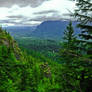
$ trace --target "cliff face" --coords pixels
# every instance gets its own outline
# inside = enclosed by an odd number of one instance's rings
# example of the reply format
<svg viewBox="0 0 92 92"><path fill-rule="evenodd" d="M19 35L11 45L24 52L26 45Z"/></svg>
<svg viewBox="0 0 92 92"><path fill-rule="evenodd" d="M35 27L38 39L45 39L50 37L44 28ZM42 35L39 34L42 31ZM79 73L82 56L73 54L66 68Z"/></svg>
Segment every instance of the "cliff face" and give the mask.
<svg viewBox="0 0 92 92"><path fill-rule="evenodd" d="M3 31L1 27L0 30L0 46L4 46L8 49L10 49L14 54L17 60L18 59L22 56L22 53L19 47L18 48L18 44L15 42L17 41L13 41L15 40L9 35L11 34L7 33L4 29Z"/></svg>

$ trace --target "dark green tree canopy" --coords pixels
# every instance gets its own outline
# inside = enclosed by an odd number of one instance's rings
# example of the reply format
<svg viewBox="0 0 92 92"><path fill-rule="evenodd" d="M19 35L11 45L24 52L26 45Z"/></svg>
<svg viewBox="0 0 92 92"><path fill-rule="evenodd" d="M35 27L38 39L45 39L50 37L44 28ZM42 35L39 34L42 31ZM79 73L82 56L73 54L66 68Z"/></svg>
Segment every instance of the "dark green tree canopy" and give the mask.
<svg viewBox="0 0 92 92"><path fill-rule="evenodd" d="M78 28L79 26L82 30L81 34L79 35L86 40L92 39L92 0L77 0L76 7L77 5L77 9L75 11L74 15L80 23L79 22Z"/></svg>
<svg viewBox="0 0 92 92"><path fill-rule="evenodd" d="M63 38L66 43L67 48L69 48L67 49L71 48L69 49L74 48L74 45L76 38L74 34L74 30L72 24L72 22L70 21L68 26L67 26L65 31L64 32L64 37Z"/></svg>

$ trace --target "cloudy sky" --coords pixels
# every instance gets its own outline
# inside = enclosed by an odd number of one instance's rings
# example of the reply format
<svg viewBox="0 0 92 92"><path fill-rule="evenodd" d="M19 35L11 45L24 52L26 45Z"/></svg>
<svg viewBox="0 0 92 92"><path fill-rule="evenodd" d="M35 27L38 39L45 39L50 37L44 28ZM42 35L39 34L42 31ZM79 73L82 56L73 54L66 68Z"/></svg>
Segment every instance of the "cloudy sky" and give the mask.
<svg viewBox="0 0 92 92"><path fill-rule="evenodd" d="M68 17L69 11L73 12L75 7L75 1L73 0L72 1L68 0L0 0L0 25L6 26L9 25L37 25L44 21L49 20L55 20L70 19L69 15Z"/></svg>

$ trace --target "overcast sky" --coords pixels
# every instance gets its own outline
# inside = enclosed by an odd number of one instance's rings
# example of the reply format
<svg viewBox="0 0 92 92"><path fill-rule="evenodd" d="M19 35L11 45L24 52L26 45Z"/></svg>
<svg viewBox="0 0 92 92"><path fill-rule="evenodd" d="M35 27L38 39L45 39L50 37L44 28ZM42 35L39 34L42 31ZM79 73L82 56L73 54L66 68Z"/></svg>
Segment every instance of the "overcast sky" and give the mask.
<svg viewBox="0 0 92 92"><path fill-rule="evenodd" d="M68 17L69 11L69 9L72 13L74 11L75 5L75 1L63 0L0 0L0 25L6 26L7 25L37 25L44 21L49 20L55 20L70 19L69 15Z"/></svg>

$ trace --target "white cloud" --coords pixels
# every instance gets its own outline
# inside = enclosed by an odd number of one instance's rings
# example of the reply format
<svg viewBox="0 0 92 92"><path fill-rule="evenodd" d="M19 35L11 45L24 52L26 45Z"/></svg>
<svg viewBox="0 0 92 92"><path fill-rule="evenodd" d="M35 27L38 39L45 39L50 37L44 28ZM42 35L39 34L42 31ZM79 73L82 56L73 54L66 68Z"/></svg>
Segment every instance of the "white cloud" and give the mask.
<svg viewBox="0 0 92 92"><path fill-rule="evenodd" d="M0 20L7 18L8 13L9 15L8 10L10 9L6 8L0 8Z"/></svg>
<svg viewBox="0 0 92 92"><path fill-rule="evenodd" d="M68 13L69 13L67 9L68 9L73 12L75 7L75 2L66 0L52 0L48 1L45 1L44 3L37 7L33 8L31 6L21 7L17 6L19 5L14 5L10 8L6 7L8 8L1 7L0 10L0 20L8 20L12 18L6 16L24 16L26 21L25 23L33 24L37 24L38 22L37 20L37 22L35 21L28 21L27 23L27 20L37 18L40 16L41 17L45 16L48 17L53 17L54 19L54 17L58 19L58 16L61 16L61 18L68 18L68 17L63 15L63 14ZM53 12L50 12L46 14L47 13L40 14L36 14L34 13L45 11L43 12L47 11L51 11L49 10L53 10ZM16 21L15 19L14 22L19 22L19 23L23 21L24 21L24 17L22 21L22 18L19 19L19 17ZM56 13L54 13L54 11L59 11ZM60 17L59 18L60 20ZM43 20L44 22L44 19ZM40 23L40 20L39 22Z"/></svg>
<svg viewBox="0 0 92 92"><path fill-rule="evenodd" d="M37 7L38 12L39 11L42 10L47 10L51 9L52 10L56 10L60 12L62 15L62 13L66 13L67 11L67 9L69 9L73 11L73 10L75 6L75 2L70 1L66 0L50 0L52 1L48 1L42 4L41 6Z"/></svg>

